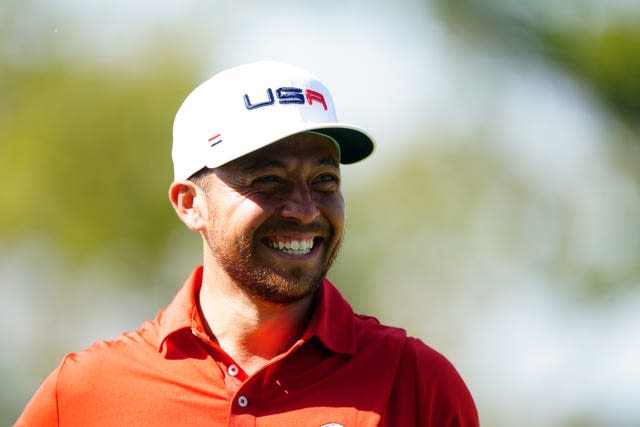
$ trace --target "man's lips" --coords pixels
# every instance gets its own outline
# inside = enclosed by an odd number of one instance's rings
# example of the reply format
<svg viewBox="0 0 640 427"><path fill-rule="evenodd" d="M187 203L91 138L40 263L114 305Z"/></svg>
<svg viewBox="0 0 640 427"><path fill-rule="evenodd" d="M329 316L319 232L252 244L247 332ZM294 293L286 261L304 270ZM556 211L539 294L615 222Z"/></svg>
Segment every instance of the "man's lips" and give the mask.
<svg viewBox="0 0 640 427"><path fill-rule="evenodd" d="M322 239L321 237L269 237L262 240L269 247L288 255L306 255L312 252L313 249L319 245Z"/></svg>

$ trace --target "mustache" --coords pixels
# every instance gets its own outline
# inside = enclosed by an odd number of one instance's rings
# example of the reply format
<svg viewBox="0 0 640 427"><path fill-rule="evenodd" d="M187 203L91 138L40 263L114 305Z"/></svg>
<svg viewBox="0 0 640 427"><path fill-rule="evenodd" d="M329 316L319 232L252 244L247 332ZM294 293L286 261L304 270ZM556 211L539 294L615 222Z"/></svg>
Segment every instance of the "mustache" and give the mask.
<svg viewBox="0 0 640 427"><path fill-rule="evenodd" d="M321 221L307 224L301 224L296 222L283 220L279 220L279 221L263 225L257 231L261 234L284 234L289 233L312 234L316 234L326 236L331 233L331 227L327 224Z"/></svg>

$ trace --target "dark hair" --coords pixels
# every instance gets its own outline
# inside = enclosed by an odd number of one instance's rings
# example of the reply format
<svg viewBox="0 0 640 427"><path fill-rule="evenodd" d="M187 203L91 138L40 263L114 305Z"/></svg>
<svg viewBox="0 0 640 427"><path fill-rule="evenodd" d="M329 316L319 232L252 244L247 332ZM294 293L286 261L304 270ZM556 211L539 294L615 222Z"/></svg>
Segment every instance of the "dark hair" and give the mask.
<svg viewBox="0 0 640 427"><path fill-rule="evenodd" d="M204 187L205 186L204 181L205 179L213 169L205 167L192 174L188 179L187 177L187 179L200 187Z"/></svg>

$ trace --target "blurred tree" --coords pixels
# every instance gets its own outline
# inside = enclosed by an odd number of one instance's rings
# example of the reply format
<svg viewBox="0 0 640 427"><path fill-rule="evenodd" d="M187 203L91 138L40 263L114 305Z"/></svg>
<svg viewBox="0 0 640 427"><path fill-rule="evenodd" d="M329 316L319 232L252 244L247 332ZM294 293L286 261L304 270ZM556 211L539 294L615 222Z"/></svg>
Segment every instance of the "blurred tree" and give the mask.
<svg viewBox="0 0 640 427"><path fill-rule="evenodd" d="M0 179L7 183L0 194L0 235L5 243L28 237L55 241L56 246L81 263L88 256L97 252L120 262L146 263L145 254L152 256L165 242L170 231L177 225L166 198L166 189L171 179L170 147L172 118L183 96L189 89L190 73L187 69L150 67L144 73L134 74L94 68L78 69L58 62L35 69L11 68L4 71L3 80L8 88L0 118L0 157L4 166L0 169Z"/></svg>
<svg viewBox="0 0 640 427"><path fill-rule="evenodd" d="M602 185L598 203L582 209L608 212L606 219L580 231L589 213L581 209L577 200L556 201L562 204L546 203L566 223L557 229L564 235L556 240L554 255L542 264L543 269L560 278L559 282L569 287L574 286L590 296L602 296L637 284L640 273L640 261L637 256L640 241L637 190L640 186L640 61L640 8L637 2L615 2L579 1L557 2L548 1L528 2L497 0L478 2L467 0L432 0L433 4L451 31L461 41L488 56L500 55L518 58L542 59L580 84L609 114L605 118L610 134L607 139L602 161L609 169L612 176L619 174L622 180L636 186L634 191ZM598 242L598 249L592 249L593 242ZM624 199L617 196L623 193L627 194Z"/></svg>
<svg viewBox="0 0 640 427"><path fill-rule="evenodd" d="M540 55L581 81L614 113L633 126L640 129L640 43L640 8L620 5L617 10L614 3L604 5L599 2L553 2L549 1L531 2L520 2L509 0L495 0L483 2L468 0L433 0L435 6L454 33L475 44L481 43L487 49L506 48L512 53L528 55Z"/></svg>
<svg viewBox="0 0 640 427"><path fill-rule="evenodd" d="M167 200L166 191L172 179L170 153L173 116L179 105L198 79L201 67L179 43L180 37L157 33L146 46L139 43L127 47L135 62L126 56L109 58L89 57L65 50L73 37L72 31L55 39L51 24L41 25L48 17L35 2L9 1L0 22L0 179L5 183L0 194L0 239L5 247L27 240L48 242L68 265L80 265L92 258L103 258L105 263L115 262L132 272L143 270L148 263L154 261L173 230L179 226Z"/></svg>
<svg viewBox="0 0 640 427"><path fill-rule="evenodd" d="M558 191L535 183L529 175L521 173L495 141L500 140L497 135L477 133L473 144L455 143L455 137L444 135L436 137L432 128L427 134L440 141L412 145L412 150L395 161L392 169L376 174L374 180L358 188L358 193L347 193L347 233L343 250L330 274L361 311L390 315L389 305L406 307L406 313L425 312L421 320L431 336L446 336L446 329L440 330L442 320L452 315L446 311L462 293L482 289L481 295L515 285L511 279L534 277L557 292L571 294L582 300L597 303L640 282L640 267L637 255L640 247L640 199L632 197L627 184L633 182L636 172L617 166L620 143L606 144L597 163L607 172L591 178L588 191ZM412 329L420 326L411 325L412 319L385 319L394 323L408 321L404 326ZM624 137L612 134L612 139Z"/></svg>

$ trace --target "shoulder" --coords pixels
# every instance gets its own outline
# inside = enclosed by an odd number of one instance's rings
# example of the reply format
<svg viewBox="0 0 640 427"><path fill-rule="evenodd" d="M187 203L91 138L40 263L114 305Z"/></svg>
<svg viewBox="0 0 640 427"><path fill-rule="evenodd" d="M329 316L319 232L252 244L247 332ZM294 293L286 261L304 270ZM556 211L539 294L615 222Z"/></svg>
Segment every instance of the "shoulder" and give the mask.
<svg viewBox="0 0 640 427"><path fill-rule="evenodd" d="M383 360L387 366L397 366L402 353L406 345L407 335L405 330L400 328L381 324L375 317L358 314L354 314L355 349L358 356L367 355L375 359Z"/></svg>
<svg viewBox="0 0 640 427"><path fill-rule="evenodd" d="M383 346L388 350L392 348L399 352L399 363L403 369L412 371L412 376L417 376L424 380L449 382L462 381L454 365L442 354L419 339L408 335L404 329L392 326L381 324L375 317L358 314L355 315L356 334L358 345Z"/></svg>
<svg viewBox="0 0 640 427"><path fill-rule="evenodd" d="M441 353L417 338L408 336L404 329L381 324L373 317L356 315L356 324L358 351L369 355L369 365L372 372L377 372L379 376L384 372L392 373L388 404L382 425L414 425L460 427L475 427L479 425L477 410L471 394L460 374L451 362Z"/></svg>
<svg viewBox="0 0 640 427"><path fill-rule="evenodd" d="M404 347L407 336L406 331L402 328L381 324L378 319L372 316L354 313L354 321L356 336L358 340L379 341L387 343L393 343L396 345Z"/></svg>
<svg viewBox="0 0 640 427"><path fill-rule="evenodd" d="M419 339L414 337L408 337L403 354L403 362L414 367L418 375L428 375L432 378L439 377L452 377L459 376L454 366L444 355L423 342Z"/></svg>
<svg viewBox="0 0 640 427"><path fill-rule="evenodd" d="M408 335L404 329L382 324L374 317L362 315L356 315L356 333L359 348L363 345L368 346L383 347L385 352L395 350L398 354L399 369L412 372L410 377L418 379L422 381L450 383L462 382L461 377L452 363L442 354L419 339Z"/></svg>
<svg viewBox="0 0 640 427"><path fill-rule="evenodd" d="M15 425L19 426L36 425L59 425L61 414L67 414L69 406L73 409L70 413L76 413L83 408L91 408L91 402L104 396L118 378L127 378L121 373L126 373L127 366L136 366L131 361L140 362L151 353L152 346L145 339L147 330L144 325L138 332L125 333L113 340L107 341L99 341L81 351L67 354L58 366L47 378L32 397ZM75 402L82 403L78 406Z"/></svg>
<svg viewBox="0 0 640 427"><path fill-rule="evenodd" d="M461 393L465 395L469 393L464 381L455 367L444 355L427 345L418 338L408 337L401 361L404 368L413 371L413 376L418 380L419 384L430 384L431 388L435 387L445 394L456 394Z"/></svg>
<svg viewBox="0 0 640 427"><path fill-rule="evenodd" d="M80 351L67 354L58 369L58 391L69 391L75 393L81 392L86 386L95 387L99 384L113 382L117 377L128 373L132 366L143 366L158 353L154 337L150 336L154 334L154 329L150 322L145 322L142 328L136 331L123 333L114 339L97 341L90 346Z"/></svg>

